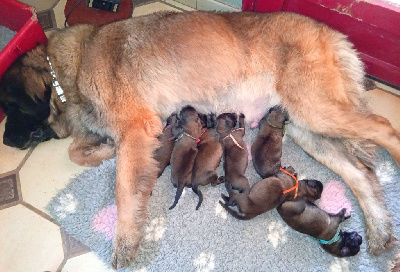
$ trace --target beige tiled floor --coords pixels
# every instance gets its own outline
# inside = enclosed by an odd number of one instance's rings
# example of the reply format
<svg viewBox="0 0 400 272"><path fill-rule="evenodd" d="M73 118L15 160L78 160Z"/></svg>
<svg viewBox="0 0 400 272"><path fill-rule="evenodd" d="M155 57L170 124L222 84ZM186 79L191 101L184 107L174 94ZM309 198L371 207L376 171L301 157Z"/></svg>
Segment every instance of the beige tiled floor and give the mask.
<svg viewBox="0 0 400 272"><path fill-rule="evenodd" d="M4 146L1 141L4 130L4 121L0 125L0 178L16 173L22 192L22 199L17 200L16 205L0 210L0 271L14 272L21 271L53 271L60 270L66 272L78 272L114 271L109 269L91 252L75 254L68 257L61 236L61 231L59 227L46 213L45 206L56 192L67 184L69 179L86 169L75 165L68 159L67 148L72 139L54 140L43 143L33 149L22 151ZM400 97L381 90L377 89L368 92L369 102L374 111L388 118L395 127L400 130ZM134 8L134 16L142 15L161 10L191 10L191 8L170 0L155 2ZM64 7L67 0L60 0L54 9L58 27L62 27L64 23ZM24 0L34 4L42 1L30 0ZM58 1L48 0L52 3Z"/></svg>

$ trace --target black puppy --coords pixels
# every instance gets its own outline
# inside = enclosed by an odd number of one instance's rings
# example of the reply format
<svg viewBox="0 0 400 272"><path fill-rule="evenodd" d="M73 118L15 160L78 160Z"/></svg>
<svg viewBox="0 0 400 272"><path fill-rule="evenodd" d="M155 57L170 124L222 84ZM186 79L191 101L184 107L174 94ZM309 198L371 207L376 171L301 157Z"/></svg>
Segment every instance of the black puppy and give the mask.
<svg viewBox="0 0 400 272"><path fill-rule="evenodd" d="M234 113L223 113L217 117L217 127L216 129L219 135L223 148L223 153L224 161L223 165L225 176L220 178L221 182L225 182L225 186L230 196L235 189L241 193L250 190L249 182L245 175L248 164L248 153L246 145L243 138L245 134L244 121L245 116L242 113L239 118L239 123L238 128L236 128L237 120L237 115Z"/></svg>
<svg viewBox="0 0 400 272"><path fill-rule="evenodd" d="M198 151L197 144L202 131L202 125L197 112L192 106L186 106L180 111L179 120L175 126L172 126L172 133L176 139L174 147L172 151L170 163L171 165L171 182L177 189L174 204L168 209L172 209L176 206L185 186L191 187L192 173L194 164Z"/></svg>
<svg viewBox="0 0 400 272"><path fill-rule="evenodd" d="M346 232L339 230L339 224L351 216L345 217L346 209L342 209L338 214L329 214L325 211L321 209L313 203L302 199L296 199L291 201L286 201L276 208L282 218L290 227L299 232L310 235L318 240L325 251L336 257L347 257L356 255L359 251L362 243L362 237L356 232Z"/></svg>

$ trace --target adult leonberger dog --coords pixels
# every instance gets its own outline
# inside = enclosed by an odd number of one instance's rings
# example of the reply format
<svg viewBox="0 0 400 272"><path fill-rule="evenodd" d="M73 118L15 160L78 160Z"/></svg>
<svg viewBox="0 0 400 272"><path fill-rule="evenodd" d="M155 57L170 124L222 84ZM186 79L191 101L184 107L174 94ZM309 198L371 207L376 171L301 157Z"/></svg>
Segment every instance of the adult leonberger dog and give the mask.
<svg viewBox="0 0 400 272"><path fill-rule="evenodd" d="M61 139L70 135L75 139L69 149L71 159L81 165L94 166L115 155L117 159L116 186L116 199L118 217L112 256L113 267L124 267L134 259L142 237L142 226L146 219L146 204L157 176L157 165L152 153L160 145L157 136L162 132L162 120L181 107L190 104L201 112L231 112L244 113L249 123L259 121L269 108L279 104L287 111L291 118L286 132L308 153L342 177L358 199L365 216L370 253L377 254L395 245L391 217L373 167L375 145L385 147L400 164L400 135L385 118L372 114L364 103L363 66L351 44L344 35L306 17L289 13L260 14L243 13L185 12L181 13L159 13L118 22L100 27L81 25L59 31L50 37L46 46L39 46L21 58L3 77L0 97L3 109L11 115L16 112L29 115L42 111L49 113L35 132L49 139L48 124ZM56 93L57 80L65 93ZM25 147L36 141L29 139ZM17 99L14 93L25 94ZM12 145L12 139L6 139Z"/></svg>

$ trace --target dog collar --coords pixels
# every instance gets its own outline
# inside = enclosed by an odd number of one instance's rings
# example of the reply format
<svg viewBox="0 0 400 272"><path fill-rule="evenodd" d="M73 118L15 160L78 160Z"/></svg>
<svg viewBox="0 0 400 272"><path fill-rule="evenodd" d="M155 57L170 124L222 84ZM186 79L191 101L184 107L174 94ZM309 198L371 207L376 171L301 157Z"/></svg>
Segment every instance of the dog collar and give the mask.
<svg viewBox="0 0 400 272"><path fill-rule="evenodd" d="M235 144L235 145L241 149L244 149L237 141L232 134L232 132L239 130L243 130L245 128L238 128L233 130L229 133L231 134L229 134L223 138L221 139L223 140L228 137L230 137Z"/></svg>
<svg viewBox="0 0 400 272"><path fill-rule="evenodd" d="M282 168L280 168L280 170L293 178L296 182L295 186L291 187L291 188L284 191L283 190L283 194L289 193L290 192L294 190L295 190L294 200L296 197L297 199L298 190L299 182L298 184L298 179L293 175L287 171Z"/></svg>
<svg viewBox="0 0 400 272"><path fill-rule="evenodd" d="M56 75L51 63L50 60L49 56L46 57L50 67L50 73L53 79L53 80L52 84L56 91L58 96L60 99L62 103L66 103L66 98L64 94L64 92L59 83L56 77Z"/></svg>
<svg viewBox="0 0 400 272"><path fill-rule="evenodd" d="M316 240L321 244L326 245L330 245L336 242L340 239L340 229L338 228L336 232L336 233L332 239L328 241L327 240L319 239L314 237L312 238Z"/></svg>
<svg viewBox="0 0 400 272"><path fill-rule="evenodd" d="M196 138L189 134L185 132L183 132L183 133L179 135L177 139L174 141L179 141L184 135L194 140L195 140L196 143L200 142L200 139L198 138Z"/></svg>

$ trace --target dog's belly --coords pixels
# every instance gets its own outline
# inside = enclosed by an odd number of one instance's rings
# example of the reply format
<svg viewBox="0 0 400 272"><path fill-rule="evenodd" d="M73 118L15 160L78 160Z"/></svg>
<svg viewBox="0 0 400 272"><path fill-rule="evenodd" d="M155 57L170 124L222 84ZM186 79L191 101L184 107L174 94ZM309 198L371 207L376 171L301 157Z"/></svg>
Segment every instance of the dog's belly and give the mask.
<svg viewBox="0 0 400 272"><path fill-rule="evenodd" d="M274 79L271 75L263 73L234 83L221 88L216 88L210 87L206 92L202 89L197 89L192 86L189 89L184 86L171 87L168 91L169 95L167 100L163 97L155 107L155 108L163 119L166 119L172 112L180 110L184 105L192 105L198 111L204 113L212 112L219 114L226 112L230 112L243 113L246 118L246 123L259 122L268 109L282 102L276 91Z"/></svg>

